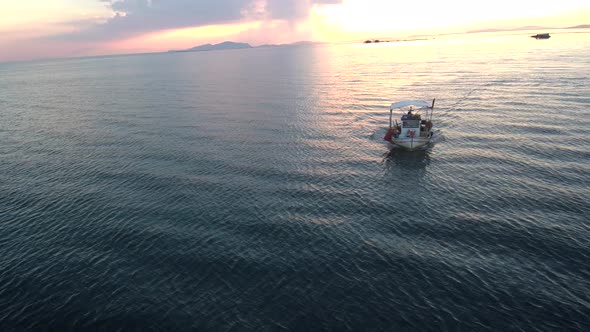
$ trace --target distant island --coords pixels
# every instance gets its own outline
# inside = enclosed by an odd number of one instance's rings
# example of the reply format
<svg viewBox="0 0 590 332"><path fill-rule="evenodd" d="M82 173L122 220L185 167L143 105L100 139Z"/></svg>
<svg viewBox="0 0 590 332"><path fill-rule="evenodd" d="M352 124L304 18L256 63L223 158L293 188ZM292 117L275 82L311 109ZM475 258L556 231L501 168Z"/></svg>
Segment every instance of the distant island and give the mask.
<svg viewBox="0 0 590 332"><path fill-rule="evenodd" d="M367 44L382 43L398 42L417 41L422 41L432 39L434 38L410 38L408 39L398 39L386 40L380 39L370 40L365 40L363 43Z"/></svg>
<svg viewBox="0 0 590 332"><path fill-rule="evenodd" d="M513 28L491 28L458 32L446 33L434 35L413 35L409 38L432 36L444 36L449 35L472 34L483 33L504 32L515 31L548 30L560 30L583 29L590 29L590 25L586 24L581 25L566 27L556 27L534 26L525 26Z"/></svg>
<svg viewBox="0 0 590 332"><path fill-rule="evenodd" d="M252 46L246 43L239 43L228 41L217 44L206 44L183 50L172 50L168 52L197 52L217 50L243 49L253 48Z"/></svg>
<svg viewBox="0 0 590 332"><path fill-rule="evenodd" d="M465 32L467 33L476 33L497 32L514 31L537 30L556 30L579 29L586 29L590 28L590 25L576 25L578 26L562 27L556 27L534 26L526 26L514 28L487 29L473 30Z"/></svg>
<svg viewBox="0 0 590 332"><path fill-rule="evenodd" d="M321 42L303 41L293 43L289 44L267 44L254 47L247 43L241 43L229 41L227 41L217 44L206 44L183 50L171 50L168 52L198 52L220 50L244 49L257 48L280 47L309 45L322 44Z"/></svg>
<svg viewBox="0 0 590 332"><path fill-rule="evenodd" d="M498 32L511 31L532 30L539 30L554 29L556 28L551 28L539 26L522 26L524 27L510 28L493 28L474 30L467 31L466 33L470 34L473 33L479 33Z"/></svg>

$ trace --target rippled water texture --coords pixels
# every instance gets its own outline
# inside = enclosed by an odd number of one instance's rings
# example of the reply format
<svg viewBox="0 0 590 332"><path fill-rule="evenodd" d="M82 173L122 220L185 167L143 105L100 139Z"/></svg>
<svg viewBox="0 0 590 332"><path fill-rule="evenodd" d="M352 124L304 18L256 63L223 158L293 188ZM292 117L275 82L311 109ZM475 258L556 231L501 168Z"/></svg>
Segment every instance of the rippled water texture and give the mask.
<svg viewBox="0 0 590 332"><path fill-rule="evenodd" d="M370 45L325 45L212 52L92 58L0 64L0 330L234 330L272 331L345 330L590 330L590 148L590 34L561 34L547 40L535 40L522 35L455 37L424 41ZM394 100L437 97L434 121L439 138L428 150L409 153L390 148L382 139L388 122L388 105Z"/></svg>

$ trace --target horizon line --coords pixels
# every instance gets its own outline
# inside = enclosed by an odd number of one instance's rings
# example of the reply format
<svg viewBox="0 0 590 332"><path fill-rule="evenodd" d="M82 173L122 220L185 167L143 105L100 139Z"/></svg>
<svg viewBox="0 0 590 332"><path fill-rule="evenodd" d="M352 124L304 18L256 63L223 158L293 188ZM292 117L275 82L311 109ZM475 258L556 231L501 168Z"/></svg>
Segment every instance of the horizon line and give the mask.
<svg viewBox="0 0 590 332"><path fill-rule="evenodd" d="M307 46L304 44L343 44L362 43L369 40L378 40L384 43L389 43L413 41L425 40L423 37L430 37L459 35L476 34L525 31L538 29L553 30L559 30L590 29L590 24L580 24L573 26L559 27L525 26L513 28L488 28L458 32L454 32L434 34L423 34L409 35L404 39L394 39L390 37L378 38L359 39L333 42L327 41L303 40L290 43L283 43L277 44L269 43L253 45L248 42L234 41L226 40L215 44L207 43L195 46L193 47L198 47L206 45L217 45L230 42L235 43L246 44L251 47L241 49L272 47L299 46ZM219 51L238 50L236 49L223 49L200 51L189 51L191 48L182 50L166 50L147 52L139 52L121 53L73 56L57 57L41 58L22 60L0 61L0 65L5 64L44 61L69 60L92 58L97 58L118 57L140 55L154 55L172 53L181 53L202 52ZM422 40L417 38L422 37Z"/></svg>

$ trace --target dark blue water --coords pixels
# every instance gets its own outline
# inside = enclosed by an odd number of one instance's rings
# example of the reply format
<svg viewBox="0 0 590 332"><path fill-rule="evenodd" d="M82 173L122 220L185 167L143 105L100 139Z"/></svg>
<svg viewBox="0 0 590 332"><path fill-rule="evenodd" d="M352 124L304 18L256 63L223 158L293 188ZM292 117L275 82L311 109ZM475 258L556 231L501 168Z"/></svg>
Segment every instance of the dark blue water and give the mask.
<svg viewBox="0 0 590 332"><path fill-rule="evenodd" d="M322 46L78 59L0 65L0 331L42 330L175 331L273 331L522 330L527 331L590 330L590 319L590 39L587 34L563 34L543 42L520 36L496 36L399 44ZM389 103L395 100L437 97L434 121L438 139L427 150L410 153L393 149L381 141L387 127Z"/></svg>

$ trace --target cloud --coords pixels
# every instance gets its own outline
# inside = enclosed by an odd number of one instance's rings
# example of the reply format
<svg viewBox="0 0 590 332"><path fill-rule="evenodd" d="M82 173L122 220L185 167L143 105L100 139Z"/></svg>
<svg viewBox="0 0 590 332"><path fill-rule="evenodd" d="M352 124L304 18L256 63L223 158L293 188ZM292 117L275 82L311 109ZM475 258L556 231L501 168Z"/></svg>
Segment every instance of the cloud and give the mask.
<svg viewBox="0 0 590 332"><path fill-rule="evenodd" d="M249 20L284 20L290 22L298 21L306 18L313 5L342 3L342 0L109 0L97 0L106 4L113 11L113 16L104 22L95 24L91 26L82 26L76 31L58 36L58 38L73 41L100 41L119 40L161 30L203 26L217 24L239 23Z"/></svg>
<svg viewBox="0 0 590 332"><path fill-rule="evenodd" d="M108 4L114 15L105 22L81 29L75 32L60 36L69 40L90 40L101 41L122 39L160 30L229 23L241 20L243 10L252 0L223 0L203 1L181 0L119 0L111 1L99 0Z"/></svg>
<svg viewBox="0 0 590 332"><path fill-rule="evenodd" d="M289 21L298 20L307 17L312 6L318 4L337 4L342 3L342 0L266 0L266 10L270 17L274 19L281 19Z"/></svg>

